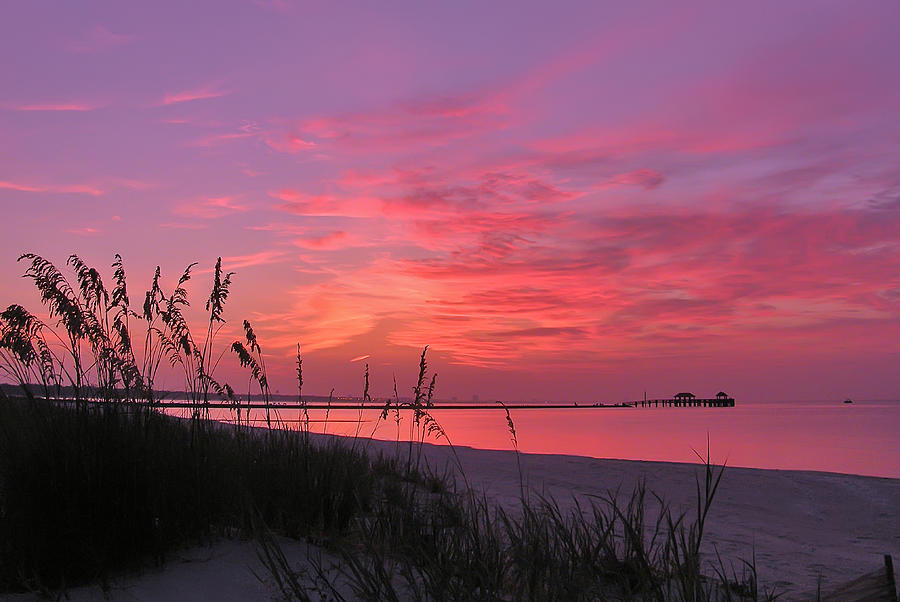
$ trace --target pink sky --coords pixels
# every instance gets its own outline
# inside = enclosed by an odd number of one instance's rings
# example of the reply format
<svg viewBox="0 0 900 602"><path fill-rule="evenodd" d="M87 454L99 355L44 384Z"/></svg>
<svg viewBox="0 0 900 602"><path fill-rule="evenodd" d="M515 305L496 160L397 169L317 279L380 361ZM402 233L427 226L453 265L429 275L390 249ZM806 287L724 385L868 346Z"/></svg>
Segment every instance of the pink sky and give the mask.
<svg viewBox="0 0 900 602"><path fill-rule="evenodd" d="M236 275L220 345L231 343L244 317L251 320L268 355L273 388L290 392L295 342L305 347L306 392L361 394L363 361L371 365L374 394L388 394L394 372L404 393L411 387L419 351L429 343L440 397L524 399L618 399L724 389L740 399L897 398L900 388L900 3L885 2L625 3L361 3L357 5L251 0L223 3L26 2L6 7L0 23L0 199L6 226L0 241L0 305L40 306L16 256L33 251L63 264L70 252L107 267L116 251L124 257L134 302L160 264L169 286L190 261L208 270L220 254ZM200 307L209 273L194 279L194 304ZM240 368L227 363L219 376L242 382Z"/></svg>

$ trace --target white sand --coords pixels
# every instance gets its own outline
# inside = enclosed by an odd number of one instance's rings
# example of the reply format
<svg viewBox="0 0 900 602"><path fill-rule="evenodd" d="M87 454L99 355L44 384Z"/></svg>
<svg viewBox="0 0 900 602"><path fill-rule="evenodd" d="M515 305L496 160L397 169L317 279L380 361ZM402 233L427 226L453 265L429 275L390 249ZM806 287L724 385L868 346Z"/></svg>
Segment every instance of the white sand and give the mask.
<svg viewBox="0 0 900 602"><path fill-rule="evenodd" d="M881 567L883 553L900 560L900 480L827 473L727 468L708 520L705 552L710 556L716 551L739 568L739 558L749 559L754 550L761 584L785 593L787 600L814 591L820 575L824 589ZM277 598L277 592L252 574L265 575L251 542L225 542L209 548L193 550L177 556L161 571L150 570L141 576L123 578L114 584L109 597L114 600L242 600ZM696 512L695 474L702 478L702 466L686 464L599 459L570 456L521 454L521 461L530 491L554 496L562 505L571 507L574 496L583 500L621 486L622 493L629 493L640 479L678 509ZM519 478L514 452L457 448L458 455L471 485L483 489L492 500L512 508L518 506ZM430 465L441 467L454 463L447 447L427 445L424 454ZM73 589L70 593L72 600L101 600L104 596L98 587ZM307 545L292 541L284 549L297 564L305 562ZM395 443L371 441L368 449L393 453Z"/></svg>
<svg viewBox="0 0 900 602"><path fill-rule="evenodd" d="M714 559L716 549L727 564L730 559L739 569L741 557L750 560L754 550L760 583L789 594L815 592L817 580L821 574L823 588L845 582L883 566L883 554L889 554L900 561L900 480L818 472L726 468L708 519L704 550L707 558ZM691 464L600 459L573 456L521 454L521 461L529 489L555 498L562 505L573 507L573 499L605 494L620 486L622 494L629 494L640 479L677 509L697 515L695 475L702 480L704 467ZM473 486L482 488L494 499L511 507L519 496L519 481L514 452L461 449L456 450ZM428 450L433 462L447 461L445 450Z"/></svg>

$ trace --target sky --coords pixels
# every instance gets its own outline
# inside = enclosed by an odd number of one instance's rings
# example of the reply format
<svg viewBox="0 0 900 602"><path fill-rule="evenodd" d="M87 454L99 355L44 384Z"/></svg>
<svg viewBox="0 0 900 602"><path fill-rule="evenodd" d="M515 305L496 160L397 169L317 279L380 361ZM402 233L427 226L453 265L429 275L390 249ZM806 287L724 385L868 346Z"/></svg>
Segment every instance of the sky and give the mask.
<svg viewBox="0 0 900 602"><path fill-rule="evenodd" d="M187 263L199 262L190 294L200 310L217 256L235 276L217 348L225 350L248 318L260 337L274 391L292 392L296 342L304 352L304 392L361 395L364 364L370 364L373 394L387 395L395 375L402 395L412 387L421 349L427 344L441 399L614 400L725 390L739 399L900 398L900 36L900 5L894 0L725 3L617 2L295 2L284 0L128 3L5 2L0 9L0 201L5 226L0 242L0 305L41 306L17 256L32 251L63 265L71 252L106 270L120 252L137 305L158 264L169 290ZM217 376L234 383L247 378L233 358L225 357Z"/></svg>

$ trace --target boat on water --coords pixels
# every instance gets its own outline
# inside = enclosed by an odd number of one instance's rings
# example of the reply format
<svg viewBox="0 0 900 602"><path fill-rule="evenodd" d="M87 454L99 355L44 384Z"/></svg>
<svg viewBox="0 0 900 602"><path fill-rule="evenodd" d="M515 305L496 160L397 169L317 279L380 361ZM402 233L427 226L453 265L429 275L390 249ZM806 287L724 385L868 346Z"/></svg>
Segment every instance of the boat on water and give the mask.
<svg viewBox="0 0 900 602"><path fill-rule="evenodd" d="M850 399L848 398L843 401L844 404L850 404L855 403Z"/></svg>

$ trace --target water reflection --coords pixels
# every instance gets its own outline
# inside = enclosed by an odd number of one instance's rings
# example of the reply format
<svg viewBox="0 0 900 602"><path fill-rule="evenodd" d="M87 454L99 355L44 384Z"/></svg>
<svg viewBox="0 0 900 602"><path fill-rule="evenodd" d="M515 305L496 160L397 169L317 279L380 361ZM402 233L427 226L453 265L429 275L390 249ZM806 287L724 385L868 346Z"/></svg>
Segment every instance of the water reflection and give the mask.
<svg viewBox="0 0 900 602"><path fill-rule="evenodd" d="M825 403L744 402L733 408L623 408L547 410L510 410L516 426L520 451L526 452L657 461L698 462L694 450L705 452L708 433L713 460L733 466L778 469L812 470L900 478L900 402L857 402L851 405L838 402ZM502 408L495 410L436 410L432 412L455 445L491 449L512 448ZM409 440L411 412L403 410L399 426L392 412L386 421L378 421L380 411L333 410L327 414L323 410L309 411L311 431L335 434L369 436L387 440ZM302 413L295 410L279 410L278 415L290 428L298 428ZM265 412L255 409L251 419L264 426ZM216 419L234 419L229 411L212 412ZM429 436L428 442L446 443Z"/></svg>

